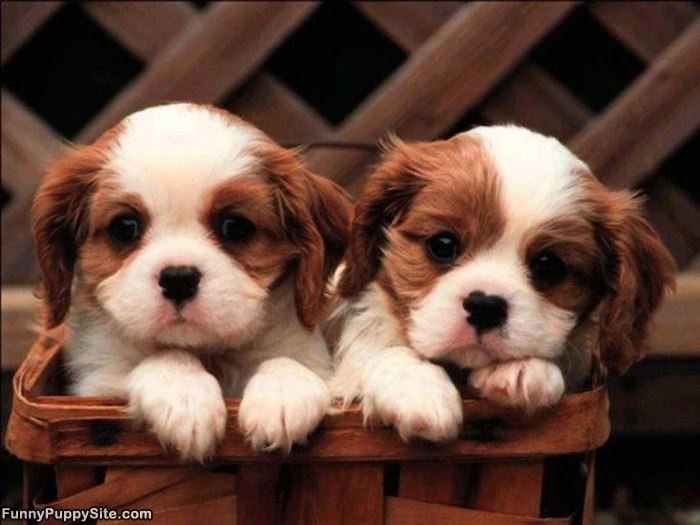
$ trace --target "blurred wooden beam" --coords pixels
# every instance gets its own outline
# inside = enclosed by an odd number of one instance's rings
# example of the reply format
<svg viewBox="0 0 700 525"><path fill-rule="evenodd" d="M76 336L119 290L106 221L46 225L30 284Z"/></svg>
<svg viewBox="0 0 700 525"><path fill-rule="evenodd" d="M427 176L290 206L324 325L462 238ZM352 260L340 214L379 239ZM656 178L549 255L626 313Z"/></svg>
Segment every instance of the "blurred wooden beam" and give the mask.
<svg viewBox="0 0 700 525"><path fill-rule="evenodd" d="M649 204L645 208L648 219L661 236L669 249L674 255L678 264L681 269L688 269L693 260L700 252L700 206L695 199L667 180L664 173L659 173L645 189L645 198Z"/></svg>
<svg viewBox="0 0 700 525"><path fill-rule="evenodd" d="M396 2L383 2L361 1L353 4L361 12L374 24L404 50L410 52L417 49L451 17L457 13L461 7L459 2L439 1L429 3L418 1Z"/></svg>
<svg viewBox="0 0 700 525"><path fill-rule="evenodd" d="M166 2L154 1L94 1L83 3L83 7L92 18L123 45L127 49L136 56L144 60L149 60L156 56L161 50L187 27L197 16L198 10L192 3L184 1L170 1Z"/></svg>
<svg viewBox="0 0 700 525"><path fill-rule="evenodd" d="M610 400L610 415L613 433L619 435L696 435L700 429L700 380L700 361L685 361L654 359L649 359L634 365L625 376L619 377L611 376L608 381Z"/></svg>
<svg viewBox="0 0 700 525"><path fill-rule="evenodd" d="M1 61L3 65L40 27L49 17L61 7L63 2L59 1L35 1L31 2L21 1L3 1L0 5L0 13L2 22L1 33Z"/></svg>
<svg viewBox="0 0 700 525"><path fill-rule="evenodd" d="M446 131L487 94L548 31L560 22L573 7L573 3L477 3L465 5L417 50L407 60L387 81L363 102L343 123L334 138L345 141L371 141L379 139L389 130L396 132L406 139L431 139ZM361 183L358 172L371 155L366 152L318 152L310 157L315 168L342 183L352 181L355 186ZM520 29L516 32L503 29L514 26Z"/></svg>
<svg viewBox="0 0 700 525"><path fill-rule="evenodd" d="M677 292L672 297L668 298L656 317L651 335L651 344L649 357L659 358L666 357L700 357L700 272L686 272L678 275Z"/></svg>
<svg viewBox="0 0 700 525"><path fill-rule="evenodd" d="M691 271L695 271L700 272L700 255L699 255L695 257L694 257L692 261L688 264L688 270Z"/></svg>
<svg viewBox="0 0 700 525"><path fill-rule="evenodd" d="M145 62L151 60L170 42L200 15L194 5L188 2L120 2L98 1L84 4L85 8L92 17L126 47ZM255 124L278 141L299 142L323 139L331 133L331 127L319 114L297 95L268 73L259 70L241 89L229 107L231 111ZM152 30L154 19L160 20L156 30Z"/></svg>
<svg viewBox="0 0 700 525"><path fill-rule="evenodd" d="M2 181L5 186L20 197L32 193L43 175L43 171L47 166L58 154L64 150L65 145L60 136L9 91L2 90L1 98L2 110Z"/></svg>
<svg viewBox="0 0 700 525"><path fill-rule="evenodd" d="M204 103L215 102L245 81L282 40L294 30L319 5L314 2L291 2L287 3L269 2L211 3L182 33L153 58L143 73L115 97L78 135L78 142L90 142L111 126L133 111L164 101L184 99Z"/></svg>
<svg viewBox="0 0 700 525"><path fill-rule="evenodd" d="M243 87L227 108L254 124L278 141L291 143L310 142L326 139L332 135L333 130L329 123L294 92L276 79L273 75L263 72L259 72Z"/></svg>
<svg viewBox="0 0 700 525"><path fill-rule="evenodd" d="M486 99L479 112L492 123L508 123L513 122L530 128L543 134L557 137L560 141L567 141L589 122L594 114L567 89L542 68L533 64L526 64L515 73L513 77Z"/></svg>
<svg viewBox="0 0 700 525"><path fill-rule="evenodd" d="M2 330L0 359L2 366L2 371L13 370L17 368L29 348L37 336L38 332L37 312L39 311L39 300L33 295L31 287L3 286L0 297L2 318Z"/></svg>
<svg viewBox="0 0 700 525"><path fill-rule="evenodd" d="M34 193L47 167L66 147L59 136L9 92L2 90L2 130L1 134L2 152L2 183L11 193L12 199L2 212L2 283L31 283L36 278L34 258L30 233L30 209Z"/></svg>
<svg viewBox="0 0 700 525"><path fill-rule="evenodd" d="M500 86L488 96L479 109L480 114L492 123L514 122L566 141L590 119L592 113L549 73L535 64L529 63L521 66ZM457 2L357 2L355 6L406 51L414 51L437 30L460 8Z"/></svg>
<svg viewBox="0 0 700 525"><path fill-rule="evenodd" d="M614 187L631 187L636 185L655 170L663 160L694 133L700 122L700 19L694 23L663 52L608 108L581 131L571 142L572 149L584 159L604 182Z"/></svg>
<svg viewBox="0 0 700 525"><path fill-rule="evenodd" d="M645 62L649 62L657 56L681 34L698 17L698 9L692 1L661 1L610 2L590 2L589 8L594 16L619 40Z"/></svg>
<svg viewBox="0 0 700 525"><path fill-rule="evenodd" d="M524 65L522 70L514 74L512 80L508 81L484 102L479 112L492 122L516 122L546 134L550 134L567 142L591 120L593 113L563 86L545 71L535 65ZM698 8L691 2L592 2L588 6L602 23L645 62L650 62L680 35L697 18Z"/></svg>

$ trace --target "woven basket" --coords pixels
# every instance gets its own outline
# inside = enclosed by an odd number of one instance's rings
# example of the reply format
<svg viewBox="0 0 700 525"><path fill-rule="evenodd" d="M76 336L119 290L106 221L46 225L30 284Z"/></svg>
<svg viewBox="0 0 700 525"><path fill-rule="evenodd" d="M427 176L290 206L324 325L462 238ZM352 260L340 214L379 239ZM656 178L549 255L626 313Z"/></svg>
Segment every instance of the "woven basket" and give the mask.
<svg viewBox="0 0 700 525"><path fill-rule="evenodd" d="M7 448L25 462L24 503L26 507L82 508L153 509L155 524L197 523L284 524L432 525L445 524L593 524L593 453L609 436L608 397L604 387L566 397L557 407L527 420L517 413L481 400L464 399L464 424L458 441L444 445L419 442L405 444L391 428L364 429L359 406L325 419L306 447L297 447L289 456L251 452L236 428L239 399L227 399L228 423L226 435L210 468L184 465L165 453L154 435L134 428L119 400L62 396L62 331L39 337L14 378L14 402L7 433Z"/></svg>

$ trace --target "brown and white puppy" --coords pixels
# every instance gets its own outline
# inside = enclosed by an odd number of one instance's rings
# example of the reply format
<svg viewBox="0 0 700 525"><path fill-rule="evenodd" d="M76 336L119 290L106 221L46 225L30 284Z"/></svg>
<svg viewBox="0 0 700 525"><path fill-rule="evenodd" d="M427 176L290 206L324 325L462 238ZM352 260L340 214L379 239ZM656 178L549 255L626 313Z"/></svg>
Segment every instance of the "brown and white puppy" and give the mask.
<svg viewBox="0 0 700 525"><path fill-rule="evenodd" d="M470 384L482 397L530 411L558 403L566 388L576 389L590 370L592 324L599 328L604 361L612 370L623 371L641 356L650 316L673 283L674 262L654 231L640 214L640 200L628 192L608 190L591 174L587 166L556 140L516 126L479 127L444 141L409 144L394 140L357 202L346 262L338 283L340 293L348 299L336 315L343 323L337 351L337 368L331 391L346 401L361 397L366 418L394 424L404 439L416 436L438 441L456 437L462 418L460 397L445 371L433 361L471 369Z"/></svg>
<svg viewBox="0 0 700 525"><path fill-rule="evenodd" d="M67 363L73 395L126 397L130 412L183 457L201 460L212 454L226 427L224 395L243 396L238 425L255 449L289 449L293 443L302 443L324 415L331 399L325 382L332 370L328 350L316 326L324 314L326 281L342 256L349 227L350 204L340 190L330 182L306 171L293 152L279 147L260 130L223 110L194 104L170 104L133 113L91 145L72 150L50 170L34 202L34 234L43 280L49 327L68 319Z"/></svg>

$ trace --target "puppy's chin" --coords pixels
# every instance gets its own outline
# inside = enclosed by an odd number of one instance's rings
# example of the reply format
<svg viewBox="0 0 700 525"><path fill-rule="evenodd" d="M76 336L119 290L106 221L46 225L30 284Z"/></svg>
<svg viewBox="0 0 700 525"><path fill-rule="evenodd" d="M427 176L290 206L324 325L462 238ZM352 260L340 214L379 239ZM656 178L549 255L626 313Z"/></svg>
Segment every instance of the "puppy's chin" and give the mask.
<svg viewBox="0 0 700 525"><path fill-rule="evenodd" d="M170 349L177 348L186 350L201 354L216 354L221 353L231 348L236 340L235 336L224 338L214 336L209 332L201 327L191 322L184 321L173 324L154 334L155 339L154 344L155 348Z"/></svg>

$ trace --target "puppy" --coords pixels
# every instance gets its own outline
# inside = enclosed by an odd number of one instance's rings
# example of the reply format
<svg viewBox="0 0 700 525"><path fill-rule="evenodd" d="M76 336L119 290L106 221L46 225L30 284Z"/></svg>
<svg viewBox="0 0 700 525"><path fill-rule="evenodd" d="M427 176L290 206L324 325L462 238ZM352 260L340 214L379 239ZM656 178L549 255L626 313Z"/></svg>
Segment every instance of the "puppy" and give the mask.
<svg viewBox="0 0 700 525"><path fill-rule="evenodd" d="M72 395L126 397L130 414L147 425L167 447L176 449L184 459L202 460L212 455L227 426L224 396L242 396L238 425L254 449L290 449L293 443L302 443L325 414L331 398L325 382L331 374L331 360L326 344L315 327L324 315L326 281L342 256L348 235L350 204L342 192L330 182L306 171L293 152L279 147L260 130L225 111L207 106L181 103L154 107L132 114L91 145L72 150L51 169L35 197L33 232L42 275L49 327L68 319L69 333L66 348Z"/></svg>
<svg viewBox="0 0 700 525"><path fill-rule="evenodd" d="M581 388L590 370L599 327L603 359L609 368L622 373L641 355L650 317L673 282L674 262L654 231L640 215L640 200L628 192L607 190L590 172L587 166L556 140L516 126L480 127L444 141L408 144L395 139L358 199L344 271L339 272L338 290L347 300L334 317L342 322L332 392L346 401L361 397L365 418L394 425L405 440L413 436L439 441L456 437L462 418L460 395L443 368L432 362L448 363L472 370L469 385L485 399L530 411L557 404L566 389Z"/></svg>

